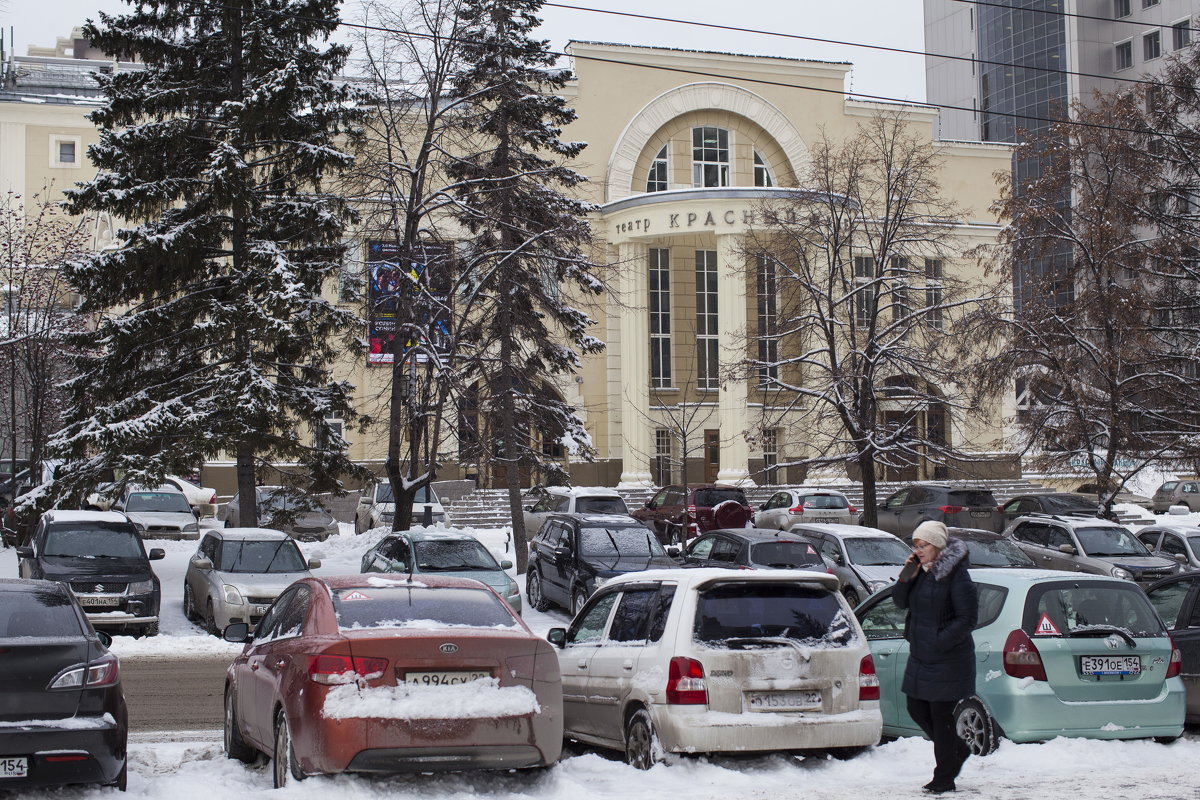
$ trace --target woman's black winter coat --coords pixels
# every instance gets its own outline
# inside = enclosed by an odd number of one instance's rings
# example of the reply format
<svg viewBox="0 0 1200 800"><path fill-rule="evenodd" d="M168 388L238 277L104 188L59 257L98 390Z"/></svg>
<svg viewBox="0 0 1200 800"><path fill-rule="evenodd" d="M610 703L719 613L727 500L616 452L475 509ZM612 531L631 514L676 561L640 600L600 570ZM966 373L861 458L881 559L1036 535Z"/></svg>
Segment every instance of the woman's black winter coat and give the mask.
<svg viewBox="0 0 1200 800"><path fill-rule="evenodd" d="M972 633L977 621L978 607L976 589L968 570L967 546L960 540L951 538L927 572L921 568L911 580L897 582L892 595L895 605L906 610L905 637L911 646L901 690L908 696L927 701L957 701L975 694L976 663Z"/></svg>

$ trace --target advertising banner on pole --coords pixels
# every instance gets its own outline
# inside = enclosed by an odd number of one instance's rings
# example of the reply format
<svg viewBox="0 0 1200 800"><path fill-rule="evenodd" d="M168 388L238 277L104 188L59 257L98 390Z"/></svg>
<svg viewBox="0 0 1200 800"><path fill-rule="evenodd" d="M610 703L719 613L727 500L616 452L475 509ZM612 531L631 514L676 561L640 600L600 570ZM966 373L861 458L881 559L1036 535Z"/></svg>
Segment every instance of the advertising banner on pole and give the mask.
<svg viewBox="0 0 1200 800"><path fill-rule="evenodd" d="M448 307L451 251L448 246L439 244L420 245L406 250L397 242L369 241L367 247L369 341L368 363L376 367L394 363L395 355L421 343L439 353L445 353L449 345L450 321ZM396 337L402 328L406 331L397 351ZM420 353L417 360L427 358L426 353Z"/></svg>

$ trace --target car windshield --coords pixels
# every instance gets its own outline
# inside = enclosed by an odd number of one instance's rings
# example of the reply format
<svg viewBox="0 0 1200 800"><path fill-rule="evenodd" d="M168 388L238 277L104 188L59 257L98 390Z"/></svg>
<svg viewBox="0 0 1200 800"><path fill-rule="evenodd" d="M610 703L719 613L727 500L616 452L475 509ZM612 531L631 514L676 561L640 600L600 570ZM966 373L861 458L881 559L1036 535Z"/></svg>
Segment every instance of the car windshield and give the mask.
<svg viewBox="0 0 1200 800"><path fill-rule="evenodd" d="M698 598L693 634L696 641L713 646L734 647L787 646L789 640L837 646L846 646L857 639L854 628L833 592L825 588L788 583L748 582L722 582L701 591Z"/></svg>
<svg viewBox="0 0 1200 800"><path fill-rule="evenodd" d="M66 556L86 558L147 558L142 542L131 525L120 523L93 523L53 523L48 529L42 552L44 556Z"/></svg>
<svg viewBox="0 0 1200 800"><path fill-rule="evenodd" d="M303 498L292 496L281 490L270 490L264 491L260 490L257 496L258 503L261 507L281 511L304 512L316 509L315 501L307 497Z"/></svg>
<svg viewBox="0 0 1200 800"><path fill-rule="evenodd" d="M806 495L801 498L802 503L805 508L818 509L845 509L849 507L849 503L845 497L839 495L827 494L811 494Z"/></svg>
<svg viewBox="0 0 1200 800"><path fill-rule="evenodd" d="M480 542L473 540L452 540L431 540L414 542L418 570L425 572L477 570L486 571L496 571L500 569L495 559Z"/></svg>
<svg viewBox="0 0 1200 800"><path fill-rule="evenodd" d="M1042 583L1034 586L1027 597L1022 629L1031 636L1102 636L1116 629L1136 637L1165 636L1163 624L1145 594L1133 583L1079 581L1073 579L1069 582Z"/></svg>
<svg viewBox="0 0 1200 800"><path fill-rule="evenodd" d="M879 537L877 538L845 538L844 544L851 563L861 566L890 566L901 565L912 553L911 549L902 542L892 537Z"/></svg>
<svg viewBox="0 0 1200 800"><path fill-rule="evenodd" d="M16 591L0 591L0 638L79 636L83 634L83 629L66 591L59 586L28 586Z"/></svg>
<svg viewBox="0 0 1200 800"><path fill-rule="evenodd" d="M375 503L394 503L394 495L391 484L386 482L377 484L375 491ZM419 504L434 503L438 502L436 498L430 499L430 492L428 487L422 487L417 489L414 499L414 504Z"/></svg>
<svg viewBox="0 0 1200 800"><path fill-rule="evenodd" d="M953 490L948 493L949 504L970 507L985 507L995 508L998 504L994 496L990 491L982 490Z"/></svg>
<svg viewBox="0 0 1200 800"><path fill-rule="evenodd" d="M294 541L288 538L276 540L226 540L221 544L219 559L216 569L223 572L250 573L286 573L306 571L307 565Z"/></svg>
<svg viewBox="0 0 1200 800"><path fill-rule="evenodd" d="M1131 532L1123 527L1089 527L1085 528L1077 528L1075 532L1085 555L1100 557L1105 556L1149 556L1149 552L1143 544L1133 536Z"/></svg>
<svg viewBox="0 0 1200 800"><path fill-rule="evenodd" d="M375 578L373 584L393 583L397 585L379 585L334 590L333 595L334 612L340 629L370 628L435 628L451 626L480 627L520 627L507 605L490 590L453 587L430 587L417 580L406 586L401 579Z"/></svg>
<svg viewBox="0 0 1200 800"><path fill-rule="evenodd" d="M619 497L577 497L576 502L576 512L583 513L628 514L628 509L623 499Z"/></svg>
<svg viewBox="0 0 1200 800"><path fill-rule="evenodd" d="M755 544L751 548L751 563L777 568L791 568L823 563L813 547L807 543L794 541L774 541Z"/></svg>
<svg viewBox="0 0 1200 800"><path fill-rule="evenodd" d="M1033 560L1014 544L1005 539L997 539L985 541L970 539L964 539L969 555L969 563L971 567L1029 567L1034 566Z"/></svg>
<svg viewBox="0 0 1200 800"><path fill-rule="evenodd" d="M586 556L662 556L666 554L654 535L644 526L608 528L591 527L580 529L580 554Z"/></svg>
<svg viewBox="0 0 1200 800"><path fill-rule="evenodd" d="M695 505L699 507L713 507L723 502L731 500L743 505L747 504L744 492L739 489L700 489L695 491Z"/></svg>
<svg viewBox="0 0 1200 800"><path fill-rule="evenodd" d="M125 504L125 512L156 512L179 513L190 513L191 509L184 495L178 492L133 492L128 497Z"/></svg>

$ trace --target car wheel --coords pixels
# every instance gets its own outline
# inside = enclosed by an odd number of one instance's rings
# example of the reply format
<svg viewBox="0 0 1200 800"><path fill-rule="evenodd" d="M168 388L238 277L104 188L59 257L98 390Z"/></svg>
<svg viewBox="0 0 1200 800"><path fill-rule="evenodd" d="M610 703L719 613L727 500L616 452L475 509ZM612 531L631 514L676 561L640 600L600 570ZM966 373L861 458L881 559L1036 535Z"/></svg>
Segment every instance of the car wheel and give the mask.
<svg viewBox="0 0 1200 800"><path fill-rule="evenodd" d="M582 589L577 589L572 596L572 615L578 615L583 608L587 601L587 596Z"/></svg>
<svg viewBox="0 0 1200 800"><path fill-rule="evenodd" d="M867 746L847 746L843 747L838 747L830 748L826 751L829 755L838 760L850 760L862 754L870 748Z"/></svg>
<svg viewBox="0 0 1200 800"><path fill-rule="evenodd" d="M538 611L547 611L550 607L550 602L545 598L541 584L541 580L538 574L535 570L531 570L528 575L527 580L527 598L530 606Z"/></svg>
<svg viewBox="0 0 1200 800"><path fill-rule="evenodd" d="M1153 737L1153 741L1159 744L1166 745L1170 745L1177 741L1180 737L1172 736L1157 736Z"/></svg>
<svg viewBox="0 0 1200 800"><path fill-rule="evenodd" d="M991 715L977 698L968 698L958 703L954 711L955 729L958 736L969 748L972 755L985 756L996 750L1000 736L1000 731Z"/></svg>
<svg viewBox="0 0 1200 800"><path fill-rule="evenodd" d="M843 588L843 595L852 609L856 607L860 603L860 599L856 590L849 587Z"/></svg>
<svg viewBox="0 0 1200 800"><path fill-rule="evenodd" d="M625 742L625 758L627 763L637 769L648 770L663 759L661 748L656 738L651 720L648 712L643 709L634 713L626 725Z"/></svg>
<svg viewBox="0 0 1200 800"><path fill-rule="evenodd" d="M198 615L195 608L193 595L189 584L185 583L183 601L183 609L185 617L188 621L194 621L198 619Z"/></svg>
<svg viewBox="0 0 1200 800"><path fill-rule="evenodd" d="M220 636L220 633L217 628L213 603L211 599L208 599L206 607L206 611L204 619L204 627L211 635Z"/></svg>
<svg viewBox="0 0 1200 800"><path fill-rule="evenodd" d="M281 710L276 714L274 744L274 757L272 765L274 788L278 789L286 787L290 782L303 780L306 776L301 770L295 755L290 734L290 730L285 713Z"/></svg>
<svg viewBox="0 0 1200 800"><path fill-rule="evenodd" d="M355 535L361 535L364 531L360 518L356 515L354 519L354 531Z"/></svg>
<svg viewBox="0 0 1200 800"><path fill-rule="evenodd" d="M232 690L226 690L225 697L224 730L223 740L226 757L246 763L252 763L256 757L256 751L246 743L242 736L237 719L236 706L236 697Z"/></svg>
<svg viewBox="0 0 1200 800"><path fill-rule="evenodd" d="M233 527L233 526L228 518L224 522L223 527L227 529Z"/></svg>
<svg viewBox="0 0 1200 800"><path fill-rule="evenodd" d="M141 630L141 636L151 637L159 635L160 623L156 621L145 626Z"/></svg>
<svg viewBox="0 0 1200 800"><path fill-rule="evenodd" d="M668 539L670 544L684 545L683 526L673 523L668 523Z"/></svg>

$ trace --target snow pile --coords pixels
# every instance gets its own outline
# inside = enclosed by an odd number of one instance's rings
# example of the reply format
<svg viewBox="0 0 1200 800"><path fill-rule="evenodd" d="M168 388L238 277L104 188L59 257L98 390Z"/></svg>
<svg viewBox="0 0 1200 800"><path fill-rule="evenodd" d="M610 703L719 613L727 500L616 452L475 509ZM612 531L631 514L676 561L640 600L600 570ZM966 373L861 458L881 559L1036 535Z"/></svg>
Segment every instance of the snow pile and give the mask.
<svg viewBox="0 0 1200 800"><path fill-rule="evenodd" d="M22 728L26 727L41 728L52 728L64 730L83 730L108 728L116 725L116 720L107 712L99 717L76 717L57 719L39 719L8 721L0 721L0 729L7 728Z"/></svg>
<svg viewBox="0 0 1200 800"><path fill-rule="evenodd" d="M459 719L512 717L540 713L541 707L533 691L523 686L500 686L497 678L488 678L461 684L441 686L420 686L408 684L360 689L353 685L336 686L327 695L321 715L329 719Z"/></svg>

